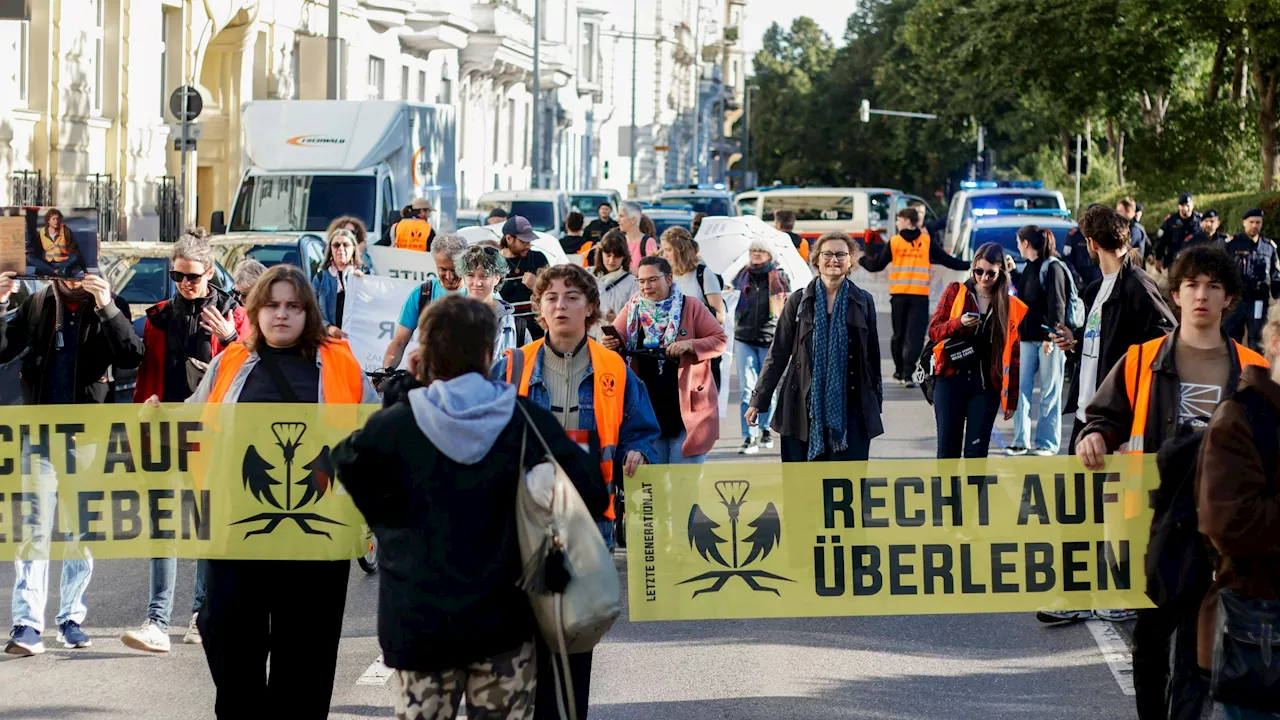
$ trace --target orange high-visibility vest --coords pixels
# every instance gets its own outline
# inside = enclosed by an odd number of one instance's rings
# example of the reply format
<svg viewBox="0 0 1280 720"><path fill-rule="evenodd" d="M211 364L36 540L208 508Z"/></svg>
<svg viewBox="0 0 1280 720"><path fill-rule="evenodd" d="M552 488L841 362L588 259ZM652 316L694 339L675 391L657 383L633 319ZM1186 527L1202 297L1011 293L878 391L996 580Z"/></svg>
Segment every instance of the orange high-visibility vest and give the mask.
<svg viewBox="0 0 1280 720"><path fill-rule="evenodd" d="M1133 420L1127 451L1132 454L1140 454L1145 452L1145 431L1148 417L1153 379L1152 365L1163 344L1169 336L1167 335L1139 345L1130 345L1125 360L1125 376L1126 388L1130 405L1133 410ZM1242 367L1255 366L1269 369L1269 363L1262 355L1232 340Z"/></svg>
<svg viewBox="0 0 1280 720"><path fill-rule="evenodd" d="M406 218L400 220L396 225L394 244L396 248L420 251L426 251L428 247L428 240L432 230L431 226L427 221L416 218Z"/></svg>
<svg viewBox="0 0 1280 720"><path fill-rule="evenodd" d="M600 467L604 481L609 490L609 503L604 517L615 520L613 483L613 463L616 455L623 416L627 371L625 361L616 353L588 337L587 343L593 370L593 400L596 431L600 447ZM515 350L507 350L506 381L514 385L513 378L518 378L518 395L528 397L531 379L537 356L543 345L544 339L540 339Z"/></svg>
<svg viewBox="0 0 1280 720"><path fill-rule="evenodd" d="M1028 310L1028 306L1015 296L1009 296L1009 316L1002 356L1002 372L1001 405L1002 410L1008 412L1016 403L1016 399L1010 397L1009 387L1013 349L1020 340L1019 327ZM963 314L967 292L967 285L960 283L956 298L952 305L949 318L956 319ZM940 367L943 350L943 343L939 342L934 347L935 360L934 367Z"/></svg>
<svg viewBox="0 0 1280 720"><path fill-rule="evenodd" d="M930 288L930 255L931 239L926 232L922 232L915 242L908 241L896 234L890 241L890 250L892 254L892 260L889 270L889 291L891 295L917 295L928 296Z"/></svg>
<svg viewBox="0 0 1280 720"><path fill-rule="evenodd" d="M363 398L363 370L345 341L330 340L320 345L321 382L324 402L328 404L359 404ZM249 348L245 343L239 342L227 347L221 354L214 383L207 402L213 404L222 403L237 374L249 357Z"/></svg>

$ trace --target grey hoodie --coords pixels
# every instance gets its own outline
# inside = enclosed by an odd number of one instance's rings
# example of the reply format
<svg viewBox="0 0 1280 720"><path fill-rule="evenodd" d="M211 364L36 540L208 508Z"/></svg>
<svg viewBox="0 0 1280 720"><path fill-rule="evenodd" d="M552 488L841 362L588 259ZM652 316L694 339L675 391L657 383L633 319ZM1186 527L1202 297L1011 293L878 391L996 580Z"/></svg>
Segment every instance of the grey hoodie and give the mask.
<svg viewBox="0 0 1280 720"><path fill-rule="evenodd" d="M429 386L409 391L408 398L417 425L437 449L455 462L468 465L476 464L484 458L501 432L509 423L513 415L516 396L515 387L505 383L492 381L475 372L445 381L434 381Z"/></svg>

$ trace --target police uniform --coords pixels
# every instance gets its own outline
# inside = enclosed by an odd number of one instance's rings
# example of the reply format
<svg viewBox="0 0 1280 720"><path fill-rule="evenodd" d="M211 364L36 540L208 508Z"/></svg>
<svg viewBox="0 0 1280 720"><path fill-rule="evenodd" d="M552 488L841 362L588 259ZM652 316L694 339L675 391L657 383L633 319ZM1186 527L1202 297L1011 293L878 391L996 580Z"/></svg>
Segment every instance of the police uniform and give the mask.
<svg viewBox="0 0 1280 720"><path fill-rule="evenodd" d="M1163 263L1166 267L1171 264L1176 254L1182 250L1200 230L1202 214L1194 211L1190 217L1184 218L1177 213L1166 216L1157 233L1155 253L1158 260Z"/></svg>
<svg viewBox="0 0 1280 720"><path fill-rule="evenodd" d="M1101 279L1102 274L1097 264L1089 254L1087 240L1078 227L1070 229L1065 240L1062 254L1066 262L1078 279L1077 287L1082 291L1095 281Z"/></svg>
<svg viewBox="0 0 1280 720"><path fill-rule="evenodd" d="M1261 334L1266 321L1268 306L1271 300L1280 296L1280 264L1276 245L1274 241L1261 235L1255 240L1241 232L1225 244L1226 251L1237 263L1243 282L1242 296L1237 306L1224 322L1224 329L1228 335L1239 342L1244 342L1245 331L1248 331L1248 347L1261 351Z"/></svg>

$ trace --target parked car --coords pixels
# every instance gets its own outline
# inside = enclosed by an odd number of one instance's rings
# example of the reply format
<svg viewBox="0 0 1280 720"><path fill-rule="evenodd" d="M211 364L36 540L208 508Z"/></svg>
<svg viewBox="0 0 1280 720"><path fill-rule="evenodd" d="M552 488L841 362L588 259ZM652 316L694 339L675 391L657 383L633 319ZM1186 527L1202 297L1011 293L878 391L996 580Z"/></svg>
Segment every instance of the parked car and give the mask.
<svg viewBox="0 0 1280 720"><path fill-rule="evenodd" d="M325 241L320 235L308 233L300 236L281 234L227 235L215 237L212 242L218 262L224 267L235 269L243 259L250 258L258 261L268 268L282 264L293 265L300 268L311 278L315 275L323 261L325 250Z"/></svg>
<svg viewBox="0 0 1280 720"><path fill-rule="evenodd" d="M493 191L482 194L477 203L477 208L486 214L496 207L501 207L511 215L518 215L526 218L535 231L558 234L563 231L565 221L570 209L568 195L560 190L524 190L520 191Z"/></svg>
<svg viewBox="0 0 1280 720"><path fill-rule="evenodd" d="M650 218L654 223L659 238L665 230L671 227L679 226L691 231L693 219L695 214L690 206L651 205L644 208L644 215Z"/></svg>
<svg viewBox="0 0 1280 720"><path fill-rule="evenodd" d="M622 201L620 194L614 190L597 189L597 190L582 191L574 192L569 194L571 206L583 214L588 222L598 217L599 207L603 204L608 203L616 213Z"/></svg>
<svg viewBox="0 0 1280 720"><path fill-rule="evenodd" d="M923 203L926 208L926 224L934 222L937 217L929 203L922 198L889 188L785 187L764 187L738 194L734 201L744 215L755 215L767 224L773 225L777 210L790 210L796 214L796 223L792 231L811 241L830 231L839 231L874 242L887 240L892 234L896 213L914 202Z"/></svg>
<svg viewBox="0 0 1280 720"><path fill-rule="evenodd" d="M1055 214L1029 215L1012 215L1002 214L998 215L971 218L965 222L959 235L959 246L953 250L951 254L966 260L972 260L977 248L988 242L997 242L1013 257L1019 269L1023 266L1024 262L1019 252L1016 235L1020 228L1032 224L1051 230L1057 239L1057 246L1060 251L1068 232L1076 226L1076 222L1070 218Z"/></svg>
<svg viewBox="0 0 1280 720"><path fill-rule="evenodd" d="M660 205L668 204L689 205L694 213L705 213L711 216L733 216L737 214L733 193L725 189L695 186L682 189L669 188L659 193L654 199L654 203Z"/></svg>

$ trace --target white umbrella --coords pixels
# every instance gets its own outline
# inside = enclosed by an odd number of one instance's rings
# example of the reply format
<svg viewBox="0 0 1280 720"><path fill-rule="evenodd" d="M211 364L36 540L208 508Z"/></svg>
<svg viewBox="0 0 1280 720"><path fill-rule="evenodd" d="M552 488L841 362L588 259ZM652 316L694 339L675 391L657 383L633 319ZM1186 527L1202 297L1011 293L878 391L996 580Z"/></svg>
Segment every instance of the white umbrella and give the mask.
<svg viewBox="0 0 1280 720"><path fill-rule="evenodd" d="M532 244L532 248L541 252L547 257L549 264L554 265L567 263L568 259L563 250L558 239L551 235L546 233L535 231L537 238ZM474 245L485 240L492 240L500 243L502 239L501 225L486 225L460 228L455 233L470 245Z"/></svg>
<svg viewBox="0 0 1280 720"><path fill-rule="evenodd" d="M753 240L763 240L770 247L774 262L779 264L787 275L793 289L802 288L813 279L812 270L798 253L788 235L769 226L755 216L709 217L703 220L696 238L703 260L709 268L723 276L728 284L749 261L749 249Z"/></svg>

